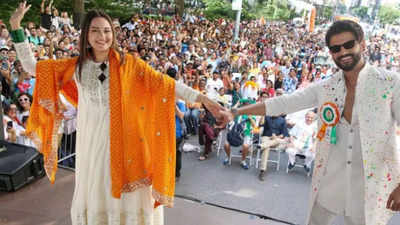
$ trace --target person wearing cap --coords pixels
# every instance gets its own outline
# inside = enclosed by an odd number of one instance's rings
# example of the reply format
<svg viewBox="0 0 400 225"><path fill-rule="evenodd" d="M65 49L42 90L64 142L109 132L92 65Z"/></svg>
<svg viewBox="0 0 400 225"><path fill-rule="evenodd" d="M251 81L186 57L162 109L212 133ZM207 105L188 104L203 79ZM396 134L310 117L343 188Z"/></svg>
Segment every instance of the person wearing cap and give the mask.
<svg viewBox="0 0 400 225"><path fill-rule="evenodd" d="M9 49L8 46L2 45L4 46L0 46L0 55L1 59L8 58L8 53Z"/></svg>
<svg viewBox="0 0 400 225"><path fill-rule="evenodd" d="M235 119L237 124L241 122L246 121L244 126L243 135L242 153L240 165L245 170L249 169L249 166L246 161L246 158L249 152L250 147L253 143L252 134L253 128L257 127L256 122L256 117L254 116L244 115L240 115ZM231 152L231 146L227 139L228 138L225 138L226 140L224 145L224 149L225 151L227 156L223 162L224 165L228 165L229 163L230 156ZM244 106L256 103L255 102L255 101L251 99L242 99L241 98L240 103ZM228 132L226 128L223 134L226 137Z"/></svg>

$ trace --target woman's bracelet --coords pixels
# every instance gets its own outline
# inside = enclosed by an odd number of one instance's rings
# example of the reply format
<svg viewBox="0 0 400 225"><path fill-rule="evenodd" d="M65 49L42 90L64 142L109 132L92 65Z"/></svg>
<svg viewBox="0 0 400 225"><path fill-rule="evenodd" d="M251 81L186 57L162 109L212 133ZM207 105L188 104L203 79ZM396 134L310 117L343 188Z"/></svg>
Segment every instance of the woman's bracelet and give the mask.
<svg viewBox="0 0 400 225"><path fill-rule="evenodd" d="M10 32L12 39L13 42L16 43L20 43L25 41L25 35L23 29L16 29L18 30L13 30Z"/></svg>

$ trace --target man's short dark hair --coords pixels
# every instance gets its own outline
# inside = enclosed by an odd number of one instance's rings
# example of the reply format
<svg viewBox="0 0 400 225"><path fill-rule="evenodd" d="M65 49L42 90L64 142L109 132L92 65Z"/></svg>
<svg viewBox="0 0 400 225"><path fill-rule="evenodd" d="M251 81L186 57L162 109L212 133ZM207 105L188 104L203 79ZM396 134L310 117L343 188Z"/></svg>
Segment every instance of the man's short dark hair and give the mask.
<svg viewBox="0 0 400 225"><path fill-rule="evenodd" d="M176 73L177 73L175 69L176 68L171 67L169 69L168 67L166 74L167 72L168 77L169 75L170 77L175 79L176 77Z"/></svg>
<svg viewBox="0 0 400 225"><path fill-rule="evenodd" d="M361 26L357 23L353 21L349 20L340 20L333 23L328 30L325 37L326 45L329 46L330 40L332 36L342 33L347 32L351 32L359 43L360 42L364 39L364 33Z"/></svg>

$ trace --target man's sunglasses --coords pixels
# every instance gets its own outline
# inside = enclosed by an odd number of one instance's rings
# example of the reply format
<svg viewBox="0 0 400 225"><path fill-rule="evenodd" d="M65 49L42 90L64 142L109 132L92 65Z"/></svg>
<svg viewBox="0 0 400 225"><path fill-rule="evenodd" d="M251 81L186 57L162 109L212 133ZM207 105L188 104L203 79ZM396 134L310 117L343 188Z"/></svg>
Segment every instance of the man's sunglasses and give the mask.
<svg viewBox="0 0 400 225"><path fill-rule="evenodd" d="M337 45L329 46L329 50L333 53L337 53L340 52L342 46L346 49L350 49L354 47L355 43L356 40L351 40L346 42L341 45Z"/></svg>

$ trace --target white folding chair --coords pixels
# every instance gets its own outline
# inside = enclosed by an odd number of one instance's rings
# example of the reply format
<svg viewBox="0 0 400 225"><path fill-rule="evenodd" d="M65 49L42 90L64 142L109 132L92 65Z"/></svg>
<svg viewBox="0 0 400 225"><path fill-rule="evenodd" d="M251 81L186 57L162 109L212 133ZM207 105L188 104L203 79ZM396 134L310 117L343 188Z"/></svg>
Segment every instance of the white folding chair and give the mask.
<svg viewBox="0 0 400 225"><path fill-rule="evenodd" d="M230 109L232 104L233 98L233 97L234 96L230 95L225 96L227 97L228 108Z"/></svg>
<svg viewBox="0 0 400 225"><path fill-rule="evenodd" d="M224 135L226 135L226 129L224 129L219 132L216 142L216 145L217 157L219 157L220 151L224 146Z"/></svg>
<svg viewBox="0 0 400 225"><path fill-rule="evenodd" d="M295 166L292 170L296 167L305 168L303 167L307 164L305 164L305 160L306 156L302 154L296 154L295 157L296 157L295 160ZM290 172L288 167L289 165L289 159L287 165L286 169L286 173L289 173ZM308 178L311 174L311 169L312 169L311 167L309 172L307 172L307 173Z"/></svg>
<svg viewBox="0 0 400 225"><path fill-rule="evenodd" d="M229 165L231 165L232 158L242 158L242 154L241 152L242 146L238 147L233 147L236 149L234 150L232 149L232 145L231 148L229 159ZM254 143L250 145L248 155L247 153L246 159L250 160L249 161L249 166L250 168L253 164L253 157L254 147ZM251 139L253 140L254 136L252 133ZM234 154L233 151L237 152L237 154Z"/></svg>
<svg viewBox="0 0 400 225"><path fill-rule="evenodd" d="M269 159L271 155L271 153L268 158L268 162L271 162L276 164L276 170L279 171L280 166L281 152L284 150L278 147L280 146L276 147L270 148L270 153L271 151L276 153L276 155L275 159ZM260 134L259 141L257 145L256 163L255 167L258 169L259 167L259 162L261 162L261 155L263 150L261 147L261 135L263 131L263 127L261 127L260 130Z"/></svg>
<svg viewBox="0 0 400 225"><path fill-rule="evenodd" d="M283 150L284 149L274 148L270 148L269 152L275 152L276 157L274 158L276 159L270 159L271 154L269 154L268 161L268 162L275 163L276 165L276 170L279 171L280 165L281 153ZM258 170L261 160L261 155L263 150L262 150L260 146L257 146L256 164L255 166Z"/></svg>

